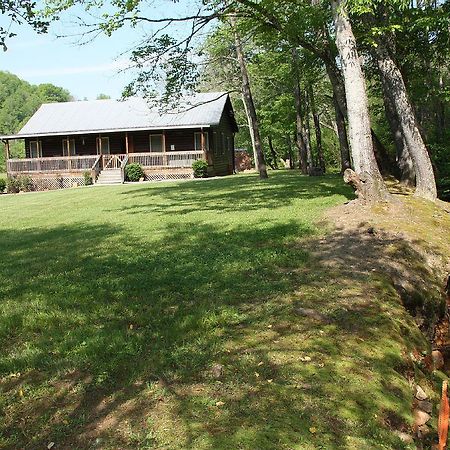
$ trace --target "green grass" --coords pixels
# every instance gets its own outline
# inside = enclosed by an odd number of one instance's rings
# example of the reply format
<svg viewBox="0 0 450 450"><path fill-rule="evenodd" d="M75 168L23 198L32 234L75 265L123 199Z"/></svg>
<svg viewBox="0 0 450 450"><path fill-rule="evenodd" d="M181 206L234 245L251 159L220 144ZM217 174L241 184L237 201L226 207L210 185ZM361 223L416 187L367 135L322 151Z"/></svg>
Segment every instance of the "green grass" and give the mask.
<svg viewBox="0 0 450 450"><path fill-rule="evenodd" d="M423 338L385 275L378 272L353 272L351 268L331 265L315 254L328 231L318 222L325 210L353 197L338 177L309 178L282 171L263 183L252 175L194 182L98 187L0 197L0 304L0 448L37 449L55 441L57 448L146 449L356 449L407 448L392 431L409 425L411 401L404 356L414 345L424 346ZM297 306L314 308L332 318L328 324L294 314ZM211 374L212 364L223 364L223 375L218 379Z"/></svg>

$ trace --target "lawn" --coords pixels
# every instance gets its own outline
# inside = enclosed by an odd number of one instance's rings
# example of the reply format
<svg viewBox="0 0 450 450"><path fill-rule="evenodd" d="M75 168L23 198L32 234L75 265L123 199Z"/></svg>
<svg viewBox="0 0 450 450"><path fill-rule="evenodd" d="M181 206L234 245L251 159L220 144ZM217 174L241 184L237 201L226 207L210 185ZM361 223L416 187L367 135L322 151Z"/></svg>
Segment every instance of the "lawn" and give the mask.
<svg viewBox="0 0 450 450"><path fill-rule="evenodd" d="M251 175L188 182L97 187L0 197L0 304L0 449L38 449L54 441L56 449L347 449L410 448L393 433L410 425L411 392L403 356L413 348L427 345L389 281L381 272L342 270L317 256L316 250L332 231L320 219L327 208L348 201L353 195L338 177L307 178L284 170L264 182ZM311 317L298 313L298 307L313 308L325 316Z"/></svg>

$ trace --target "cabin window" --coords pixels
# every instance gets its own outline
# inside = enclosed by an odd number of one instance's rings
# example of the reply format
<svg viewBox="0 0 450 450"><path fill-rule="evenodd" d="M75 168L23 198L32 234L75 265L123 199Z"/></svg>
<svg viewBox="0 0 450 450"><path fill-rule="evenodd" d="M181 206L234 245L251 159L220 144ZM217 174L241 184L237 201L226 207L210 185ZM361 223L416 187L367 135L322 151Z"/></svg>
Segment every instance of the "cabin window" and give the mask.
<svg viewBox="0 0 450 450"><path fill-rule="evenodd" d="M30 141L30 157L33 158L37 158L42 157L42 142L40 141Z"/></svg>
<svg viewBox="0 0 450 450"><path fill-rule="evenodd" d="M200 132L195 132L194 135L194 150L197 151L202 151L202 133ZM208 133L204 133L205 150L208 151L209 149L209 135Z"/></svg>
<svg viewBox="0 0 450 450"><path fill-rule="evenodd" d="M63 156L70 156L75 155L75 139L63 139L62 144L63 152Z"/></svg>
<svg viewBox="0 0 450 450"><path fill-rule="evenodd" d="M161 134L154 134L150 135L150 152L163 152L163 135Z"/></svg>
<svg viewBox="0 0 450 450"><path fill-rule="evenodd" d="M97 138L97 153L100 154L110 154L110 148L109 137L99 137L101 138Z"/></svg>

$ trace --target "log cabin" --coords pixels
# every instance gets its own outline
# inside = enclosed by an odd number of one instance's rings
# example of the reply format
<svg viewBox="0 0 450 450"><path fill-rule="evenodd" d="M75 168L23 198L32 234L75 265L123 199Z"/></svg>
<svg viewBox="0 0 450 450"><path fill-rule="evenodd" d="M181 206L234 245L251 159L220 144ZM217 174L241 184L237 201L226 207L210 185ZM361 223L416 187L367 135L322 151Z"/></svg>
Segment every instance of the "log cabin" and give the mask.
<svg viewBox="0 0 450 450"><path fill-rule="evenodd" d="M110 100L85 101L43 104L16 135L0 136L6 147L8 176L24 175L31 178L34 189L41 190L84 185L87 171L93 182L102 184L123 183L126 164L137 163L142 166L147 180L183 179L193 177L192 162L201 159L207 161L209 176L222 176L234 173L234 135L238 130L230 98L226 92L196 94L180 101L177 107L163 114L159 108L150 106L146 99L132 98L124 101ZM9 158L9 142L21 138L25 145L25 159Z"/></svg>

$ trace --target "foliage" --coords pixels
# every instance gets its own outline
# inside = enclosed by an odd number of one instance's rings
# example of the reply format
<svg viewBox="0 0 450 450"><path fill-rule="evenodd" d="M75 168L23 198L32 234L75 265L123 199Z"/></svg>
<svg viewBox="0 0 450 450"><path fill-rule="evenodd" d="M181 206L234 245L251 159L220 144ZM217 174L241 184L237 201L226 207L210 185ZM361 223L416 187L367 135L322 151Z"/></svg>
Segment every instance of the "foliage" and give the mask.
<svg viewBox="0 0 450 450"><path fill-rule="evenodd" d="M126 166L125 171L126 179L129 181L134 182L138 182L142 177L143 179L145 175L143 169L141 165L137 163L131 163Z"/></svg>
<svg viewBox="0 0 450 450"><path fill-rule="evenodd" d="M386 251L367 252L367 233L363 229L360 241L346 230L333 234L318 221L326 209L354 197L338 177L309 178L292 171L280 171L263 183L252 175L240 175L202 183L192 182L112 186L107 189L83 189L0 197L0 253L2 257L0 284L1 406L6 413L0 422L3 448L36 448L52 440L62 448L88 448L98 439L101 448L128 450L142 448L249 449L301 448L350 449L407 449L390 425L408 428L411 418L411 389L408 377L414 367L405 355L426 348L414 320L407 314L391 284L390 258L410 252L410 269L427 270L406 240L388 241ZM406 216L407 225L424 233L419 239L431 244L438 234L444 243L450 232L450 224L436 217L435 210L419 212L413 222ZM295 314L299 307L311 308L332 318L329 324ZM224 367L219 381L210 372L215 363ZM359 271L358 246L369 268ZM448 246L432 244L434 248L449 252ZM380 271L384 260L388 271L385 278Z"/></svg>
<svg viewBox="0 0 450 450"><path fill-rule="evenodd" d="M18 176L14 177L8 177L6 181L6 189L8 193L28 192L32 190L33 186L31 178L27 176Z"/></svg>
<svg viewBox="0 0 450 450"><path fill-rule="evenodd" d="M5 192L6 187L6 180L4 178L0 178L0 194Z"/></svg>
<svg viewBox="0 0 450 450"><path fill-rule="evenodd" d="M17 35L13 30L13 25L18 25L27 24L39 33L46 33L50 22L38 14L36 7L38 2L31 0L0 0L0 11L2 14L2 18L8 21L8 26L0 25L0 46L5 52L7 49L6 41Z"/></svg>
<svg viewBox="0 0 450 450"><path fill-rule="evenodd" d="M32 85L16 76L7 72L0 71L0 134L13 134L19 131L34 113L43 103L54 102L66 102L72 99L70 93L66 90L48 83L37 85ZM10 149L11 157L24 157L24 148L22 142L11 142ZM5 153L3 144L0 144L0 172L4 169L5 165L4 158Z"/></svg>
<svg viewBox="0 0 450 450"><path fill-rule="evenodd" d="M208 177L208 165L207 161L203 160L198 160L193 162L192 166L194 173L194 177L197 178L204 178Z"/></svg>
<svg viewBox="0 0 450 450"><path fill-rule="evenodd" d="M93 183L92 176L90 171L85 171L83 174L84 181L84 185L87 186L92 185Z"/></svg>

